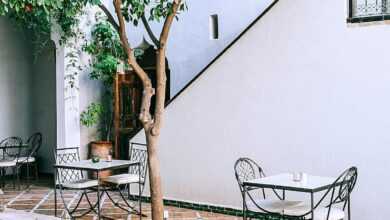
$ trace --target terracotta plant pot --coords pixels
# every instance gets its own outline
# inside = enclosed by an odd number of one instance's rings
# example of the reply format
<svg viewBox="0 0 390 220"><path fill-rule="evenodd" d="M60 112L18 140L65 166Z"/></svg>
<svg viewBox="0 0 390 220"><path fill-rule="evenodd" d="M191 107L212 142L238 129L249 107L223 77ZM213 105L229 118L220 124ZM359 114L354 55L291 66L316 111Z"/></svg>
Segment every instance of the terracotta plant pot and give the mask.
<svg viewBox="0 0 390 220"><path fill-rule="evenodd" d="M90 143L90 151L89 156L90 160L93 156L97 156L100 158L100 162L103 162L107 160L111 150L112 153L113 146L112 142L104 141L95 141ZM109 176L113 173L109 170L105 171L103 171L99 173L99 176L100 178L104 178ZM92 178L96 178L96 173L92 173Z"/></svg>

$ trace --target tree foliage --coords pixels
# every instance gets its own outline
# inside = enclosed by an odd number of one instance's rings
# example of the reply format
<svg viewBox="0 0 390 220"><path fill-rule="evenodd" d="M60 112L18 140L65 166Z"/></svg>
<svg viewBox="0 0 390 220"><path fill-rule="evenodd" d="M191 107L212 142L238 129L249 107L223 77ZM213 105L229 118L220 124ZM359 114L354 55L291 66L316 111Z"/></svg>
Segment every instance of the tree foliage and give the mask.
<svg viewBox="0 0 390 220"><path fill-rule="evenodd" d="M113 84L118 64L126 57L120 42L118 34L111 24L104 20L94 25L91 36L91 40L84 45L83 50L92 56L91 64L92 70L89 77L94 80L98 80L102 82L104 87L103 100L99 103L91 103L81 114L81 123L87 127L91 127L94 125L98 125L101 137L108 141L111 137L112 119L113 111L112 113L113 99Z"/></svg>
<svg viewBox="0 0 390 220"><path fill-rule="evenodd" d="M15 20L17 24L33 31L37 42L44 42L50 35L53 28L53 24L58 24L61 30L62 42L63 42L75 35L73 27L78 24L78 16L82 13L83 9L86 5L98 5L102 4L100 0L0 0L0 16L7 16ZM159 22L171 13L173 4L171 0L123 0L122 13L127 22L131 22L135 25L138 25L143 16L147 16L149 21L155 21ZM180 7L180 12L188 8L184 2Z"/></svg>
<svg viewBox="0 0 390 220"><path fill-rule="evenodd" d="M102 81L106 87L111 87L114 80L114 77L117 71L117 67L120 62L125 59L126 56L121 45L118 34L112 26L111 24L106 21L103 21L96 24L93 29L92 33L92 37L90 41L84 46L84 50L92 56L92 64L91 62L92 70L89 76L93 79Z"/></svg>
<svg viewBox="0 0 390 220"><path fill-rule="evenodd" d="M74 35L73 29L74 25L78 24L78 17L86 4L96 4L100 2L95 0L0 0L0 16L7 16L16 21L17 24L25 28L32 30L37 40L42 42L49 37L53 28L53 24L59 24L62 38L63 42Z"/></svg>

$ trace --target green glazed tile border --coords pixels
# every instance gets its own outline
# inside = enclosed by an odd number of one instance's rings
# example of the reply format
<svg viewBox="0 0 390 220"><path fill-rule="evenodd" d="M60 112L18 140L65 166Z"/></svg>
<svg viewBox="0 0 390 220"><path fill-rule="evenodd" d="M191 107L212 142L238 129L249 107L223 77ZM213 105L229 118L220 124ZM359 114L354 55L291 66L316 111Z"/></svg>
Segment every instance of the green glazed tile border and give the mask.
<svg viewBox="0 0 390 220"><path fill-rule="evenodd" d="M222 214L233 216L242 216L242 210L238 209L231 208L219 206L209 205L196 203L192 203L183 201L176 200L164 199L164 205L177 207L180 208L184 208L194 210L203 211ZM247 214L248 218L256 219L261 220L296 220L300 218L285 217L277 216L276 216L268 214L252 212L248 212ZM145 202L150 203L150 197L147 197L143 196L141 201ZM137 196L132 196L131 199L133 200L137 200Z"/></svg>

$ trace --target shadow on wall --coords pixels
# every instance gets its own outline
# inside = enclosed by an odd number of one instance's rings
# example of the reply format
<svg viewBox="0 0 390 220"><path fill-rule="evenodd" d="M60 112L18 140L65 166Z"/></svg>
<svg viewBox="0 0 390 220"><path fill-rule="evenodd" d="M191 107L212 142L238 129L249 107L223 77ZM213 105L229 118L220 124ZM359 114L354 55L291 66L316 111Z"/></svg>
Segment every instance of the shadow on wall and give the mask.
<svg viewBox="0 0 390 220"><path fill-rule="evenodd" d="M53 41L49 41L37 56L32 65L33 74L31 98L32 113L31 117L32 121L32 130L42 132L43 136L43 141L41 149L38 153L39 167L40 172L48 173L52 171L52 165L54 161L53 151L56 145L56 131L57 129L56 118L56 48Z"/></svg>

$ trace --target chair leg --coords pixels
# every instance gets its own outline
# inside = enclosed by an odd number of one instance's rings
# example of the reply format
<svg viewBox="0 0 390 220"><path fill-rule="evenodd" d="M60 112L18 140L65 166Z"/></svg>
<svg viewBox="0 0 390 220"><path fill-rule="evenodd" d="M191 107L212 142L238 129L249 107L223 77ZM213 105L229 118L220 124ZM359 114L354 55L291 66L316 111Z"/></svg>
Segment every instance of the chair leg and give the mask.
<svg viewBox="0 0 390 220"><path fill-rule="evenodd" d="M27 187L31 186L30 185L30 165L28 162L26 165L26 176L27 180L26 178Z"/></svg>
<svg viewBox="0 0 390 220"><path fill-rule="evenodd" d="M66 212L69 216L72 220L74 218L70 215L70 211L65 201L62 190L63 190L60 185L60 189L59 191L61 200L62 200L64 207L64 208Z"/></svg>
<svg viewBox="0 0 390 220"><path fill-rule="evenodd" d="M38 168L38 164L35 160L34 164L35 174L35 180L37 181L39 177Z"/></svg>
<svg viewBox="0 0 390 220"><path fill-rule="evenodd" d="M0 170L0 174L1 178L0 181L0 185L3 189L4 187L3 183L4 179L2 169L1 167Z"/></svg>
<svg viewBox="0 0 390 220"><path fill-rule="evenodd" d="M140 214L139 219L142 220L142 196L141 183L138 183L139 196L138 200L139 198L139 210ZM129 187L130 189L130 185L129 183Z"/></svg>
<svg viewBox="0 0 390 220"><path fill-rule="evenodd" d="M54 190L54 208L55 206L54 210L55 208L54 216L57 217L57 187L55 183Z"/></svg>
<svg viewBox="0 0 390 220"><path fill-rule="evenodd" d="M30 163L27 163L26 166L26 175L27 179L30 179Z"/></svg>
<svg viewBox="0 0 390 220"><path fill-rule="evenodd" d="M348 220L351 220L351 210L350 203L350 199L349 197L347 203L348 201Z"/></svg>
<svg viewBox="0 0 390 220"><path fill-rule="evenodd" d="M127 187L128 197L129 201L131 198L131 194L130 190L131 192L130 188L130 184L129 184L125 187Z"/></svg>
<svg viewBox="0 0 390 220"><path fill-rule="evenodd" d="M13 167L12 172L13 170L13 189L15 190L16 189L15 180L17 178L16 174L17 176L17 167Z"/></svg>
<svg viewBox="0 0 390 220"><path fill-rule="evenodd" d="M245 198L245 194L241 195L243 196L243 201L242 206L243 204L243 210L242 208L243 212L242 215L243 213L243 220L247 220L246 209Z"/></svg>
<svg viewBox="0 0 390 220"><path fill-rule="evenodd" d="M16 169L16 173L17 179L18 190L20 190L20 169L17 165Z"/></svg>
<svg viewBox="0 0 390 220"><path fill-rule="evenodd" d="M6 168L1 168L1 173L2 179L1 183L3 188L5 188L5 174L4 169Z"/></svg>

